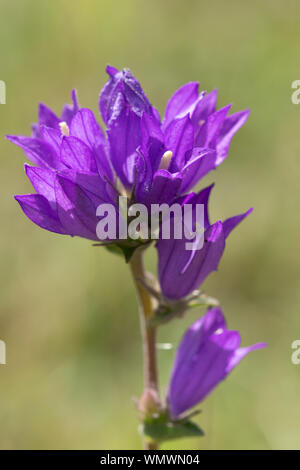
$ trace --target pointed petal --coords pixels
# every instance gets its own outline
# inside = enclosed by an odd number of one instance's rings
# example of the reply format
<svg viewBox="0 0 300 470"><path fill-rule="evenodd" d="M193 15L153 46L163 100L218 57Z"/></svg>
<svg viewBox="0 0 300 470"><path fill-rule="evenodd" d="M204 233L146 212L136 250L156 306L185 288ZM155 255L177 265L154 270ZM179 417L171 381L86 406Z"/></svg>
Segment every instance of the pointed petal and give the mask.
<svg viewBox="0 0 300 470"><path fill-rule="evenodd" d="M13 136L7 135L7 139L13 143L21 147L24 151L28 159L34 163L42 167L57 169L61 169L65 167L60 161L59 157L52 146L45 142L39 139L22 136Z"/></svg>
<svg viewBox="0 0 300 470"><path fill-rule="evenodd" d="M95 166L95 162L94 158L93 153L89 147L81 140L75 137L64 137L62 141L61 150L61 161L68 167L73 169L87 171L91 171Z"/></svg>
<svg viewBox="0 0 300 470"><path fill-rule="evenodd" d="M105 143L105 137L102 130L96 120L92 111L86 108L82 108L76 113L71 122L70 127L70 135L78 138L91 148L95 148Z"/></svg>
<svg viewBox="0 0 300 470"><path fill-rule="evenodd" d="M197 104L193 113L192 114L191 118L194 125L198 126L201 121L206 121L209 115L215 112L216 111L217 93L217 89L214 89L213 91L203 96L202 97L201 99Z"/></svg>
<svg viewBox="0 0 300 470"><path fill-rule="evenodd" d="M58 217L62 225L68 233L74 236L76 235L87 239L97 240L96 230L97 222L95 206L80 187L66 178L61 176L57 176L55 184L55 190L56 196Z"/></svg>
<svg viewBox="0 0 300 470"><path fill-rule="evenodd" d="M94 156L98 172L102 179L105 179L111 182L115 181L114 180L114 177L112 167L108 157L108 152L107 145L99 145L94 151Z"/></svg>
<svg viewBox="0 0 300 470"><path fill-rule="evenodd" d="M107 132L110 146L110 155L111 161L117 175L125 186L126 187L130 186L133 183L136 157L136 150L140 143L140 120L137 115L128 109L124 109L117 119L113 123L111 127Z"/></svg>
<svg viewBox="0 0 300 470"><path fill-rule="evenodd" d="M31 194L27 195L21 195L15 196L16 201L17 200L26 216L33 222L42 228L52 232L63 234L66 233L59 220L55 211L54 211L45 197L39 194Z"/></svg>
<svg viewBox="0 0 300 470"><path fill-rule="evenodd" d="M158 266L159 277L162 290L164 296L170 299L179 299L185 297L199 286L211 272L217 269L225 247L225 239L222 224L221 222L217 222L205 231L205 242L202 248L193 252L186 250L185 244L188 240L184 238L180 239L160 239L157 245L159 261Z"/></svg>
<svg viewBox="0 0 300 470"><path fill-rule="evenodd" d="M41 125L45 125L45 126L59 129L59 123L61 120L51 109L41 102L39 105L38 116L38 123L41 127Z"/></svg>
<svg viewBox="0 0 300 470"><path fill-rule="evenodd" d="M73 89L71 94L73 103L74 104L70 105L68 104L64 105L61 116L61 120L66 122L69 126L73 117L77 112L79 109L79 105L77 97L77 93L75 89Z"/></svg>
<svg viewBox="0 0 300 470"><path fill-rule="evenodd" d="M226 239L228 236L234 228L248 216L253 210L253 208L250 208L249 210L242 214L226 219L223 223L224 233Z"/></svg>
<svg viewBox="0 0 300 470"><path fill-rule="evenodd" d="M106 125L108 125L121 113L125 106L125 99L122 93L119 81L112 77L109 81L105 84L100 93L99 102L99 109L103 120Z"/></svg>
<svg viewBox="0 0 300 470"><path fill-rule="evenodd" d="M217 156L215 150L203 148L195 147L191 153L192 155L187 162L181 171L182 181L181 192L184 193L191 189L194 186L208 173L216 167L216 158Z"/></svg>
<svg viewBox="0 0 300 470"><path fill-rule="evenodd" d="M171 204L178 196L181 185L181 181L182 179L180 174L172 174L165 170L158 170L155 174L153 178L152 186L150 190L143 201L146 205L167 203Z"/></svg>
<svg viewBox="0 0 300 470"><path fill-rule="evenodd" d="M167 104L165 115L163 123L163 128L166 129L170 122L177 118L185 115L190 112L191 107L197 102L199 96L199 92L198 90L199 86L199 82L189 82L178 89L172 96Z"/></svg>
<svg viewBox="0 0 300 470"><path fill-rule="evenodd" d="M217 307L209 310L205 315L194 322L188 329L183 336L177 351L172 371L170 383L170 389L174 395L174 399L178 398L178 390L181 384L181 377L189 370L189 364L199 349L199 345L205 341L217 330L226 328L226 323L221 308Z"/></svg>
<svg viewBox="0 0 300 470"><path fill-rule="evenodd" d="M53 147L57 155L60 155L60 148L62 140L62 135L60 131L54 128L49 127L45 126L40 126L40 135L42 140Z"/></svg>
<svg viewBox="0 0 300 470"><path fill-rule="evenodd" d="M164 136L159 125L158 121L151 116L145 113L143 113L141 120L141 149L144 154L147 155L150 161L154 173L157 170L159 166L161 158L164 152Z"/></svg>
<svg viewBox="0 0 300 470"><path fill-rule="evenodd" d="M194 129L190 119L188 115L180 119L174 120L168 127L165 133L165 148L173 153L172 159L169 167L169 171L173 173L173 172L180 171L185 164L186 152L193 148L194 136Z"/></svg>
<svg viewBox="0 0 300 470"><path fill-rule="evenodd" d="M124 89L124 93L131 110L139 116L141 116L143 112L150 114L152 114L152 107L149 101L140 84L137 80L133 75L129 69L124 69L119 73L121 74L120 79L122 82Z"/></svg>
<svg viewBox="0 0 300 470"><path fill-rule="evenodd" d="M228 152L231 141L235 133L244 125L247 120L249 116L250 110L248 109L231 115L226 118L220 131L218 137L216 145L217 153L218 154L217 165L221 164L226 157Z"/></svg>
<svg viewBox="0 0 300 470"><path fill-rule="evenodd" d="M89 198L93 204L96 210L99 204L104 203L113 203L107 191L107 184L100 176L96 174L83 172L76 170L64 170L58 174L67 179L74 184L78 185L85 193Z"/></svg>
<svg viewBox="0 0 300 470"><path fill-rule="evenodd" d="M228 364L226 369L226 373L228 373L246 356L249 352L267 347L267 343L264 343L260 342L262 343L257 343L251 346L240 348L237 349L232 356Z"/></svg>
<svg viewBox="0 0 300 470"><path fill-rule="evenodd" d="M56 175L53 171L48 169L35 167L25 164L25 170L26 174L37 193L43 196L51 203L55 203L55 195L54 186Z"/></svg>
<svg viewBox="0 0 300 470"><path fill-rule="evenodd" d="M199 146L216 148L215 147L219 133L219 132L226 118L226 116L231 106L232 105L228 105L222 108L215 112L209 115L205 123L201 127L197 139L197 145Z"/></svg>
<svg viewBox="0 0 300 470"><path fill-rule="evenodd" d="M204 228L207 229L211 226L210 225L208 207L209 198L212 190L214 186L214 183L198 192L197 194L191 193L191 197L187 198L184 203L187 203L195 205L196 204L203 204L204 206Z"/></svg>

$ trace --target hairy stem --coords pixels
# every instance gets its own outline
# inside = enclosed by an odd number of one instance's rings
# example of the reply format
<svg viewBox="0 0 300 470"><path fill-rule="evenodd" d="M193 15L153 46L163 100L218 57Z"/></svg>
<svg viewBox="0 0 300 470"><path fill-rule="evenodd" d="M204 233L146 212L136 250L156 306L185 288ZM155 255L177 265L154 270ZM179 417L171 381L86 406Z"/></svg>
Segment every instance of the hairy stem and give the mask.
<svg viewBox="0 0 300 470"><path fill-rule="evenodd" d="M138 248L133 255L130 264L133 277L138 294L139 303L140 319L142 337L143 347L144 373L144 390L153 391L157 396L159 395L158 386L157 358L156 357L156 326L150 325L149 320L153 314L153 308L151 295L140 280L146 281L146 273L144 267L143 256L144 252L144 248ZM145 448L149 450L155 450L158 448L156 444L145 442Z"/></svg>

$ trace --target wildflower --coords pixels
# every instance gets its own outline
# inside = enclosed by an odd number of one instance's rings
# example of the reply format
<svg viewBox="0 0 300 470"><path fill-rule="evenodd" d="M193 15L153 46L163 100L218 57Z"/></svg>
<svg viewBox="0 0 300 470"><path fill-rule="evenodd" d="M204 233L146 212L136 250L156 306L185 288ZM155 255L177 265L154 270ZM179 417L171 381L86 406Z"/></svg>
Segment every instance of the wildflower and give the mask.
<svg viewBox="0 0 300 470"><path fill-rule="evenodd" d="M139 83L128 69L119 70L108 66L107 71L110 78L100 94L99 107L103 120L108 126L108 136L111 152L110 157L115 171L126 188L131 189L135 183L137 190L137 201L142 202L158 199L162 202L170 202L170 199L187 192L206 174L217 167L226 158L232 137L248 118L249 110L242 111L228 116L230 105L216 111L217 89L207 94L198 92L199 83L190 82L178 89L168 102L162 123L158 112L150 103Z"/></svg>
<svg viewBox="0 0 300 470"><path fill-rule="evenodd" d="M40 115L38 128L35 128L34 137L18 136L6 136L9 140L22 148L25 152L27 158L33 162L36 166L25 165L25 171L37 194L15 196L24 212L34 223L47 230L62 234L75 235L97 241L96 228L98 221L96 214L96 208L102 203L109 203L114 204L114 195L106 180L114 178L107 158L105 137L92 112L88 109L82 108L77 110L74 103L74 109L64 107L63 117L68 117L67 121L60 121L52 117L52 111L43 109L43 119Z"/></svg>
<svg viewBox="0 0 300 470"><path fill-rule="evenodd" d="M203 246L199 250L196 245L194 250L188 251L185 246L188 239L184 236L177 240L173 235L168 239L160 239L157 244L158 256L158 272L162 294L168 299L176 300L184 297L191 293L198 288L210 273L218 268L219 263L224 251L226 239L234 228L246 217L251 213L252 209L242 214L230 218L224 221L218 221L213 224L210 224L208 210L208 200L213 184L201 191L197 194L191 193L180 200L181 205L190 204L194 207L198 204L204 204L204 223Z"/></svg>
<svg viewBox="0 0 300 470"><path fill-rule="evenodd" d="M238 331L232 331L227 329L224 317L220 308L215 308L210 310L201 318L191 325L184 335L178 348L171 376L168 392L168 404L172 418L175 419L200 402L214 389L249 352L265 347L266 343L258 343L251 346L240 348L241 337Z"/></svg>
<svg viewBox="0 0 300 470"><path fill-rule="evenodd" d="M165 203L171 204L180 196L187 193L202 177L222 162L227 153L232 136L248 117L248 110L227 117L229 106L216 111L216 92L198 94L198 84L193 82L183 86L172 96L167 106L165 116L162 123L158 112L151 104L138 82L128 69L120 71L112 67L107 67L109 78L100 95L99 106L102 117L108 129L104 133L91 110L79 107L75 90L72 94L73 105L65 105L60 118L46 105L40 104L38 124L33 125L33 137L19 136L7 136L10 141L21 147L34 166L25 165L25 171L37 194L15 196L26 215L40 227L57 233L97 240L96 226L99 221L95 211L100 204L109 203L119 212L118 197L121 193L131 202L138 202L147 205Z"/></svg>

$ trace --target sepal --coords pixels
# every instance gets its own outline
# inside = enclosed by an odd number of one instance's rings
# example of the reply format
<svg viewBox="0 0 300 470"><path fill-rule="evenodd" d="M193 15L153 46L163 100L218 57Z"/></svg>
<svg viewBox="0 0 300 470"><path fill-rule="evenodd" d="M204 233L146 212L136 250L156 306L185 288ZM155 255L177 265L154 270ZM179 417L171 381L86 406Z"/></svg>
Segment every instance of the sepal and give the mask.
<svg viewBox="0 0 300 470"><path fill-rule="evenodd" d="M92 246L100 247L104 247L110 252L124 257L126 264L130 261L136 249L142 246L146 246L152 242L148 240L144 241L140 240L126 240L123 242L110 242L96 243Z"/></svg>
<svg viewBox="0 0 300 470"><path fill-rule="evenodd" d="M142 423L139 429L141 433L147 441L160 443L169 440L181 438L204 436L204 431L194 422L186 418L175 420L171 420L167 412L165 411L160 414L149 417Z"/></svg>

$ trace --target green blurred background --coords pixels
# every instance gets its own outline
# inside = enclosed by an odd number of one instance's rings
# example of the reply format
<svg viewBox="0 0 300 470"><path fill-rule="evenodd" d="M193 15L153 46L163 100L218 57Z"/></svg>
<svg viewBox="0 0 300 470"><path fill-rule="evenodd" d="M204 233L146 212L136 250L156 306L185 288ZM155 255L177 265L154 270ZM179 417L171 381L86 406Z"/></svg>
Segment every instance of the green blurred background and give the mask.
<svg viewBox="0 0 300 470"><path fill-rule="evenodd" d="M7 344L7 366L0 366L0 449L140 449L135 408L131 399L142 392L141 345L135 293L126 265L118 258L84 240L60 236L41 230L25 217L12 196L32 191L24 175L22 151L3 139L5 134L30 134L30 123L36 121L38 101L43 101L59 112L63 103L69 100L71 89L77 87L81 105L91 107L96 113L98 93L106 80L105 65L109 63L120 68L128 66L139 79L152 102L161 112L171 93L186 81L199 80L201 89L219 88L219 107L233 101L235 111L251 107L249 123L234 137L228 160L201 185L216 181L211 201L212 219L225 218L254 206L255 211L230 237L218 274L211 275L204 285L205 292L220 299L230 327L241 331L244 345L267 340L268 349L251 354L201 406L203 413L196 419L207 432L206 438L177 440L163 446L167 449L275 449L300 448L300 367L291 363L291 341L300 339L299 234L300 107L291 103L291 81L300 79L299 60L299 1L273 1L262 2L174 0L75 1L1 0L0 37L1 58L0 77L7 84L7 105L0 105L1 207L0 279L0 337ZM159 339L177 345L185 328L203 312L197 310L161 329ZM159 351L162 390L166 389L174 351ZM148 253L149 266L155 271L154 249Z"/></svg>

